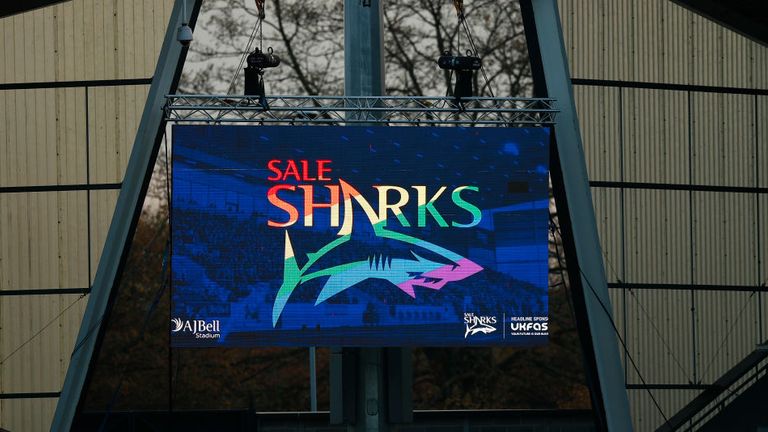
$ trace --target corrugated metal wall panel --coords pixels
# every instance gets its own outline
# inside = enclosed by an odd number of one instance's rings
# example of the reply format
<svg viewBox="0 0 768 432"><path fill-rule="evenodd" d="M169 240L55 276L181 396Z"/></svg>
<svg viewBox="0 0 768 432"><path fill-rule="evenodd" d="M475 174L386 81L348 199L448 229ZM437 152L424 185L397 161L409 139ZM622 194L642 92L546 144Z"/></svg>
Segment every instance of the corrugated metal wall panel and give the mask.
<svg viewBox="0 0 768 432"><path fill-rule="evenodd" d="M85 140L85 124L84 91L78 88L13 90L0 91L0 104L4 109L4 116L0 130L0 155L4 156L0 161L0 187L63 184L85 184L85 149L82 144Z"/></svg>
<svg viewBox="0 0 768 432"><path fill-rule="evenodd" d="M637 283L690 283L690 241L688 197L686 193L678 191L625 190L626 268L626 281Z"/></svg>
<svg viewBox="0 0 768 432"><path fill-rule="evenodd" d="M22 346L23 353L10 357L2 366L2 393L44 392L60 392L66 371L61 369L62 363L68 364L75 336L88 299L77 295L47 295L45 296L10 296L3 298L1 306L3 337L0 344L3 353L10 353ZM7 427L4 418L2 427Z"/></svg>
<svg viewBox="0 0 768 432"><path fill-rule="evenodd" d="M147 92L147 86L89 87L80 86L72 88L0 91L0 187L66 185L121 182ZM75 81L151 77L174 0L74 0L0 19L0 83ZM89 214L87 192L0 193L0 290L47 288L81 288L89 286L89 261L93 277L114 208L117 191L107 190L90 193L90 246L88 224ZM23 391L59 391L66 370L87 299L83 298L0 367L0 393ZM36 296L0 296L0 357L4 357L46 324L80 295L40 295ZM0 426L9 430L46 431L56 403L55 399L0 400ZM88 125L90 130L86 138L86 90L88 94Z"/></svg>
<svg viewBox="0 0 768 432"><path fill-rule="evenodd" d="M697 327L699 330L697 340L697 350L698 376L704 383L711 383L732 367L739 361L754 350L759 338L758 324L758 298L755 294L748 292L696 292L696 301Z"/></svg>
<svg viewBox="0 0 768 432"><path fill-rule="evenodd" d="M615 60L622 57L631 50L632 36L632 28L629 24L631 17L629 7L629 3L625 1L613 1L605 2L601 1L605 8L606 12L604 22L597 28L605 34L601 37L606 48L603 54L603 68L592 77L597 77L609 79L620 75L625 69L621 63ZM576 77L581 77L581 71L572 68L572 75Z"/></svg>
<svg viewBox="0 0 768 432"><path fill-rule="evenodd" d="M693 182L697 184L728 186L755 186L755 132L753 126L755 114L754 109L754 96L696 93L692 97L693 155Z"/></svg>
<svg viewBox="0 0 768 432"><path fill-rule="evenodd" d="M0 32L6 41L0 54L4 60L4 67L0 69L0 82L8 83L113 79L148 77L152 75L170 12L171 0L160 1L148 0L116 1L110 0L75 0L0 19Z"/></svg>
<svg viewBox="0 0 768 432"><path fill-rule="evenodd" d="M0 260L2 272L0 276L0 290L83 287L88 286L87 267L87 233L86 192L39 192L26 194L0 194L0 254ZM6 298L0 297L0 302L5 302Z"/></svg>
<svg viewBox="0 0 768 432"><path fill-rule="evenodd" d="M690 293L682 290L634 290L628 292L626 296L628 347L644 379L647 384L687 384L692 378L692 360L693 348L689 337L692 327L690 307ZM642 381L634 369L627 370L628 384L642 384Z"/></svg>
<svg viewBox="0 0 768 432"><path fill-rule="evenodd" d="M50 420L53 416L58 398L43 398L36 399L0 400L0 412L8 415L0 416L3 422L3 427L12 432L21 431L48 431L50 428Z"/></svg>
<svg viewBox="0 0 768 432"><path fill-rule="evenodd" d="M590 110L591 115L580 120L580 124L588 171L591 180L618 180L621 176L620 170L621 140L619 121L622 113L619 103L619 89L584 86L573 88L578 112Z"/></svg>
<svg viewBox="0 0 768 432"><path fill-rule="evenodd" d="M765 70L765 56L764 47L711 21L667 0L591 0L587 1L559 1L565 40L573 78L582 78L738 87L768 88L768 74Z"/></svg>
<svg viewBox="0 0 768 432"><path fill-rule="evenodd" d="M621 220L622 216L621 209L621 192L616 189L595 188L591 191L596 214L600 215L597 219L598 232L602 249L607 280L610 282L614 282L625 279L625 270L623 266L622 248L624 247L624 241Z"/></svg>
<svg viewBox="0 0 768 432"><path fill-rule="evenodd" d="M636 182L667 183L688 183L688 143L687 122L687 100L685 92L636 89L622 89L623 107L623 130L625 181Z"/></svg>
<svg viewBox="0 0 768 432"><path fill-rule="evenodd" d="M92 278L94 277L103 248L112 218L119 193L119 191L113 190L105 190L103 191L96 191L92 192L91 207L91 217L92 221L91 234L92 273Z"/></svg>
<svg viewBox="0 0 768 432"><path fill-rule="evenodd" d="M692 36L692 16L684 9L669 1L660 2L662 22L659 37L664 38L664 42L660 48L660 54L662 61L658 66L663 70L660 80L664 82L682 83L690 81L691 66L690 61L691 55L691 47L688 42ZM675 35L675 37L668 36Z"/></svg>
<svg viewBox="0 0 768 432"><path fill-rule="evenodd" d="M752 60L751 74L752 78L751 83L753 88L761 88L761 83L768 82L768 70L765 66L768 62L768 50L760 45L754 44L751 46Z"/></svg>
<svg viewBox="0 0 768 432"><path fill-rule="evenodd" d="M747 285L754 286L759 282L755 279L757 248L756 242L757 224L754 197L747 194L733 194L709 192L694 192L693 197L694 219L695 282L701 284Z"/></svg>
<svg viewBox="0 0 768 432"><path fill-rule="evenodd" d="M768 250L766 250L766 245L768 245L768 196L763 195L759 197L759 210L756 216L759 226L759 243L761 247L758 250L759 257L758 274L758 281L763 286L768 286ZM768 316L768 309L765 309L766 316ZM768 338L768 331L766 331L766 335Z"/></svg>
<svg viewBox="0 0 768 432"><path fill-rule="evenodd" d="M758 261L760 265L757 268L758 276L758 280L763 287L768 287L768 251L764 245L768 245L768 196L763 195L758 198L758 205L759 213L757 214L759 223L759 244L763 247L757 250L759 254ZM758 337L762 343L768 343L768 294L764 293L759 293L758 316L762 317L758 333Z"/></svg>
<svg viewBox="0 0 768 432"><path fill-rule="evenodd" d="M616 306L613 311L613 316L614 322L620 334L625 335L628 327L626 322L627 316L626 310L622 307L626 304L626 293L621 290L610 290L608 291L610 299L612 305ZM624 354L625 352L623 346L619 342L618 347L621 354L622 352L621 358L622 366L626 366L626 360ZM627 339L622 336L622 340Z"/></svg>
<svg viewBox="0 0 768 432"><path fill-rule="evenodd" d="M688 184L740 187L768 187L768 97L744 95L589 86L579 85L574 88L590 181L657 183L664 187L684 187ZM591 188L608 280L615 283L622 258L626 261L626 283L742 285L753 286L768 280L768 211L765 194L623 189L624 219L615 217L621 210L621 189ZM734 87L768 89L768 49L667 0L593 0L584 2L565 0L560 2L566 48L573 78ZM768 295L751 293L662 289L629 291L616 289L611 292L615 316L626 322L627 345L649 383L657 379L659 384L695 382L710 383L751 350L760 338L768 338ZM629 390L636 430L654 430L664 420L644 390ZM668 417L693 398L699 391L653 390ZM636 374L629 369L630 383L639 383ZM673 348L682 368L671 357L668 346ZM623 130L619 139L615 139L617 129ZM690 308L695 305L695 324ZM615 99L623 101L617 109Z"/></svg>
<svg viewBox="0 0 768 432"><path fill-rule="evenodd" d="M89 89L89 116L95 126L90 129L90 169L91 181L95 183L112 183L121 182L123 177L133 143L135 131L138 127L143 107L143 102L146 98L149 86L116 86L114 87L101 87Z"/></svg>
<svg viewBox="0 0 768 432"><path fill-rule="evenodd" d="M768 187L768 96L760 96L755 98L754 102L757 107L755 110L755 122L757 130L756 141L757 154L758 162L756 166L756 175L758 178L758 187ZM765 58L765 64L768 64L768 54Z"/></svg>

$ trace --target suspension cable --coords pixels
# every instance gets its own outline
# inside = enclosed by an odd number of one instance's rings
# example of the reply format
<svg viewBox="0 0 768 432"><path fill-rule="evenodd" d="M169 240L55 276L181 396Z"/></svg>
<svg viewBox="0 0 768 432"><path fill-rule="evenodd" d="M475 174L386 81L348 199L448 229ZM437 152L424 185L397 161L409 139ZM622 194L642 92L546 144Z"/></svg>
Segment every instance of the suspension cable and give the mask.
<svg viewBox="0 0 768 432"><path fill-rule="evenodd" d="M251 48L255 39L257 30L260 30L260 50L262 45L263 35L262 26L263 21L260 17L254 26L250 36L244 52L241 57L240 61L233 77L228 87L227 94L228 95L232 94L241 70L245 61L251 50Z"/></svg>
<svg viewBox="0 0 768 432"><path fill-rule="evenodd" d="M471 49L474 53L474 55L479 57L479 51L475 43L474 38L463 14L460 19L460 23L462 24L467 36L468 41ZM483 63L481 63L480 70L482 74L487 88L491 96L491 97L495 97Z"/></svg>

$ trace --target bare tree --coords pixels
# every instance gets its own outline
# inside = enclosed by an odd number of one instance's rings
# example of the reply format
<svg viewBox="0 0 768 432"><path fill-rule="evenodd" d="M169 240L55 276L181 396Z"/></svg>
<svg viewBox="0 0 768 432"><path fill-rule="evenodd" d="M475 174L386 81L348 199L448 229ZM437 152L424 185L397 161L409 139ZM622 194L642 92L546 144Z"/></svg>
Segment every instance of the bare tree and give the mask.
<svg viewBox="0 0 768 432"><path fill-rule="evenodd" d="M440 0L393 0L385 4L385 41L387 76L387 90L389 94L418 95L444 95L451 85L450 71L437 69L435 61L440 54L447 51L457 55L477 54L483 61L485 75L475 74L475 93L479 95L526 96L531 92L530 69L518 2L509 1L479 0L468 2L465 9L466 27L461 25L451 2Z"/></svg>
<svg viewBox="0 0 768 432"><path fill-rule="evenodd" d="M263 49L270 47L281 57L282 63L280 67L269 70L266 76L268 87L267 91L272 94L338 94L343 87L343 1L323 1L270 0L267 4L267 16L262 29L256 30L258 13L252 0L209 0L203 3L196 33L196 39L191 49L181 86L181 91L208 93L223 93L228 90L251 36L257 38L253 48L258 47L260 36L263 35ZM235 92L242 93L242 72L234 83Z"/></svg>
<svg viewBox="0 0 768 432"><path fill-rule="evenodd" d="M451 73L438 69L436 58L446 50L461 55L475 48L484 63L485 75L475 74L476 93L483 95L524 96L530 94L531 78L518 2L487 0L468 2L465 12L467 28L461 26L450 0L391 0L384 3L384 40L387 94L396 95L442 95L450 87ZM266 73L267 91L272 94L340 95L343 91L343 0L272 0L267 3L267 18L261 31L255 34L257 41L262 33L264 48L271 46L283 60L283 65ZM204 3L181 88L186 92L219 93L227 91L257 22L258 12L250 0L209 0ZM242 90L242 74L234 83L237 93ZM469 34L473 35L474 46L470 43Z"/></svg>

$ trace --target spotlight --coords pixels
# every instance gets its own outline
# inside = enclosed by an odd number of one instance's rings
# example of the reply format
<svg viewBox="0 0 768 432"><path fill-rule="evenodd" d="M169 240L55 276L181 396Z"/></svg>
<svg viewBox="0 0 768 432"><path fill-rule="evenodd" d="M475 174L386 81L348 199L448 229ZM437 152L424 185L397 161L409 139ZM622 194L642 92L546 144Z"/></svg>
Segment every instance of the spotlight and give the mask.
<svg viewBox="0 0 768 432"><path fill-rule="evenodd" d="M454 98L459 99L473 96L473 88L472 84L474 72L478 70L482 67L482 60L478 57L469 55L465 56L453 56L450 52L446 51L437 59L438 66L442 69L456 71L457 77L453 92Z"/></svg>
<svg viewBox="0 0 768 432"><path fill-rule="evenodd" d="M260 104L266 109L267 105L265 95L265 88L263 76L265 69L277 67L280 63L280 58L274 54L271 47L264 53L258 48L249 55L246 60L248 66L244 69L245 87L244 96L252 96L259 97Z"/></svg>
<svg viewBox="0 0 768 432"><path fill-rule="evenodd" d="M280 59L273 51L271 47L269 47L266 53L262 51L258 48L247 57L247 63L250 68L264 69L277 67L280 63Z"/></svg>

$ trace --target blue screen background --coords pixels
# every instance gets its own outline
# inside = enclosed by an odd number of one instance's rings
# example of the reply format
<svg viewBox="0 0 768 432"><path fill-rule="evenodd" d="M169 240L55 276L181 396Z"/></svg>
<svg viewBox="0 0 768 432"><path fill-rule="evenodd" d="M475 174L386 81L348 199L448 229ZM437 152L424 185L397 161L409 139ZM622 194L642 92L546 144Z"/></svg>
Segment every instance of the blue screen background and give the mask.
<svg viewBox="0 0 768 432"><path fill-rule="evenodd" d="M509 317L547 317L548 251L548 128L356 127L289 126L173 126L172 259L173 317L183 320L219 320L218 338L198 338L189 331L172 332L173 347L244 346L428 346L529 345L545 343L547 336L509 335ZM325 184L338 184L339 177L353 186L378 210L378 194L373 185L394 185L410 190L412 196L402 212L412 227L402 227L391 213L386 228L434 243L482 266L483 270L462 280L450 282L438 290L415 287L415 299L385 279L367 279L315 306L315 302L327 278L321 277L298 285L290 296L277 324L273 326L273 305L283 280L285 234L287 230L299 265L324 245L337 238L338 227L330 227L329 209L315 209L313 227L303 226L303 192L283 191L279 196L299 209L299 222L287 228L268 227L267 220L285 221L288 215L268 202L267 190L276 184L314 184L316 203L330 200ZM438 262L446 259L409 244L377 237L362 209L354 202L354 222L351 239L314 264L320 269L361 260L413 259L413 253ZM478 193L468 191L461 195L481 210L482 221L472 228L440 227L428 213L426 227L416 227L416 194L411 185L426 185L430 197L441 185L448 188L434 205L448 222L469 223L471 215L451 202L451 190L464 184L479 187ZM309 160L310 174L316 176L313 160L331 160L330 182L269 181L268 160ZM496 318L495 332L467 335L465 313Z"/></svg>

